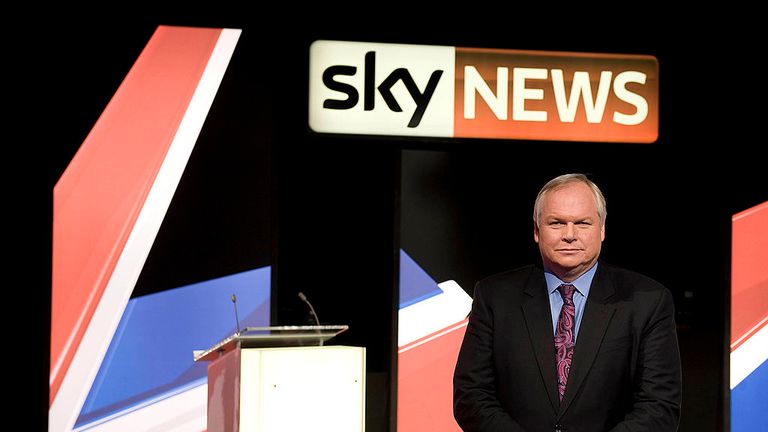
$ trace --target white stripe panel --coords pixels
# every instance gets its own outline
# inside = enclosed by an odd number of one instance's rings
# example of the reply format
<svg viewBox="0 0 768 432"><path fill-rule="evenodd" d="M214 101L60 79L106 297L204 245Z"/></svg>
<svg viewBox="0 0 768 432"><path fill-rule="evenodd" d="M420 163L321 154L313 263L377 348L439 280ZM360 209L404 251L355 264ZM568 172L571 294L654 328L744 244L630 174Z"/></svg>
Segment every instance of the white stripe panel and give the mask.
<svg viewBox="0 0 768 432"><path fill-rule="evenodd" d="M468 320L464 320L451 327L446 328L438 333L435 333L428 337L420 340L417 342L407 345L399 349L398 354L401 354L415 348L427 343L431 341L439 338L454 331L464 328L468 325Z"/></svg>
<svg viewBox="0 0 768 432"><path fill-rule="evenodd" d="M203 384L186 391L124 414L119 414L93 426L89 425L76 429L76 432L116 432L133 431L156 432L199 432L207 429L207 394L208 388L207 384Z"/></svg>
<svg viewBox="0 0 768 432"><path fill-rule="evenodd" d="M730 355L730 388L733 389L758 367L768 360L768 326L764 326L735 350Z"/></svg>
<svg viewBox="0 0 768 432"><path fill-rule="evenodd" d="M455 281L451 280L437 284L444 292L399 310L398 321L398 346L401 347L462 320L470 313L472 299Z"/></svg>
<svg viewBox="0 0 768 432"><path fill-rule="evenodd" d="M241 32L239 29L223 29L203 74L150 191L124 247L92 318L49 411L49 432L71 431L85 400L132 292L173 196L212 103Z"/></svg>

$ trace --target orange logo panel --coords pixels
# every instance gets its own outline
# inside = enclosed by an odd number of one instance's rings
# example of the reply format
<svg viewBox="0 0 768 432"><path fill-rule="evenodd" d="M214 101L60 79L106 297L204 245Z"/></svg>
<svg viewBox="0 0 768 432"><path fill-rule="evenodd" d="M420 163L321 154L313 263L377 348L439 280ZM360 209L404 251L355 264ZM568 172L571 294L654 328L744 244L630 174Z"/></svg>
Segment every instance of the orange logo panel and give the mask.
<svg viewBox="0 0 768 432"><path fill-rule="evenodd" d="M454 137L646 143L653 143L658 137L658 62L654 56L527 51L466 48L456 47Z"/></svg>

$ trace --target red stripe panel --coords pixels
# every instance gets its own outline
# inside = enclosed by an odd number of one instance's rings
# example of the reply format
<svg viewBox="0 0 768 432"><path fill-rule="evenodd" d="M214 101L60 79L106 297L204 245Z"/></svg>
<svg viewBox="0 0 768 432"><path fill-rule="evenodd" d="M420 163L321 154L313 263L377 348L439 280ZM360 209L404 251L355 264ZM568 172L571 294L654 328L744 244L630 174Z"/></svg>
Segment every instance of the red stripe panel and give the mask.
<svg viewBox="0 0 768 432"><path fill-rule="evenodd" d="M461 343L467 326L460 326L454 330L399 354L398 361L397 430L401 432L421 432L425 431L460 432L461 430L453 418L452 409L453 375Z"/></svg>
<svg viewBox="0 0 768 432"><path fill-rule="evenodd" d="M222 29L208 29L160 26L156 31L54 188L50 402L54 398L112 273L187 108Z"/></svg>
<svg viewBox="0 0 768 432"><path fill-rule="evenodd" d="M755 327L768 316L768 201L757 206L733 216L732 237L732 242L731 313L731 338L732 350L738 346L737 341L750 334Z"/></svg>

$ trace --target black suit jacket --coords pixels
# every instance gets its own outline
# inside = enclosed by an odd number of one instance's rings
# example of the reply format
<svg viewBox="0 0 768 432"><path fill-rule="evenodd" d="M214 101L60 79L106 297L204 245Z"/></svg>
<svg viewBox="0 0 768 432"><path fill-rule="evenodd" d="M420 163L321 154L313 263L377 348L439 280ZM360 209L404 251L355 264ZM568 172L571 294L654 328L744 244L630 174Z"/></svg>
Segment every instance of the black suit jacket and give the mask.
<svg viewBox="0 0 768 432"><path fill-rule="evenodd" d="M679 422L681 393L681 371L672 297L668 289L651 279L636 273L614 267L601 261L592 282L576 343L571 368L562 404L558 397L555 360L554 333L544 273L540 266L530 266L489 277L477 283L468 325L460 351L454 375L454 416L464 431L551 432L559 428L568 432L639 431L664 432L676 430Z"/></svg>

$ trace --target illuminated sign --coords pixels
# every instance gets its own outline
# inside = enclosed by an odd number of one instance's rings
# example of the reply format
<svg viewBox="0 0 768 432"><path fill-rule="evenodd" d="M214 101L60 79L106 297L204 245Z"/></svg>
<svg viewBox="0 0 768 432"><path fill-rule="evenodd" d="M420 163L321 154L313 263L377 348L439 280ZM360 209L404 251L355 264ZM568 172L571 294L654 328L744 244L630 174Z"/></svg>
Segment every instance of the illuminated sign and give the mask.
<svg viewBox="0 0 768 432"><path fill-rule="evenodd" d="M658 137L658 62L654 56L530 51L333 41L315 41L310 48L309 125L316 132L324 133L545 140L653 143Z"/></svg>

